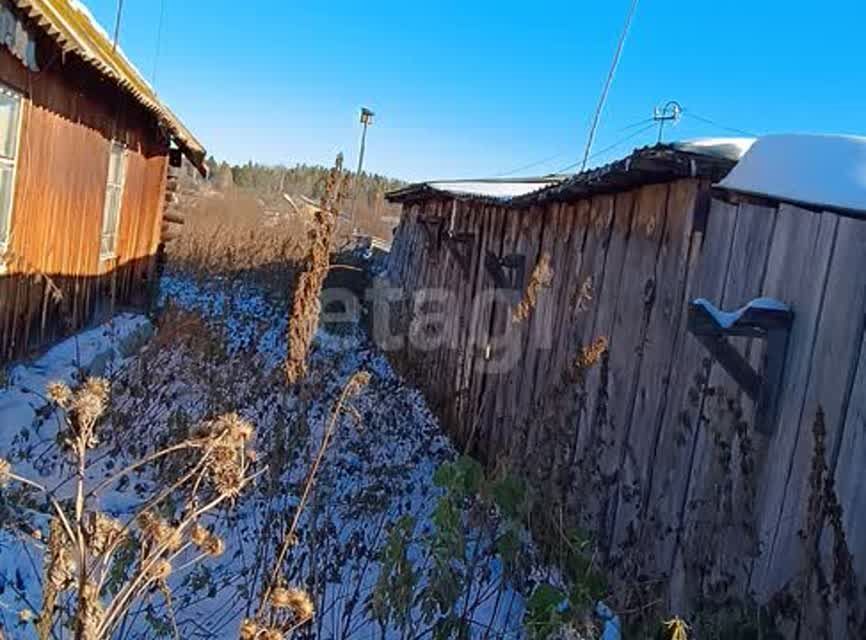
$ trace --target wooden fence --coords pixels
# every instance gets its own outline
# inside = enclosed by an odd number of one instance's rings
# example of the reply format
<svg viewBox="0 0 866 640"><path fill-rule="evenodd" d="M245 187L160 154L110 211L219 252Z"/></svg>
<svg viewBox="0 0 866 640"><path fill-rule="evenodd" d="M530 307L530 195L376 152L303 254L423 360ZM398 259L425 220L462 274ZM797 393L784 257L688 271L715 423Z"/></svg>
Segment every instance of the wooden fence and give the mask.
<svg viewBox="0 0 866 640"><path fill-rule="evenodd" d="M704 601L766 604L786 633L799 638L860 636L866 577L866 476L859 471L866 456L866 220L772 202L731 202L717 193L711 200L708 180L682 179L583 199L517 208L442 197L406 203L391 254L386 280L406 292L389 329L409 337L401 349L387 344L397 367L418 384L457 442L493 464L501 459L520 469L566 524L592 530L611 576L637 593L661 584L668 612L689 612ZM754 428L754 404L687 329L688 302L702 296L729 310L763 294L789 303L795 315L784 366L778 416L767 435ZM730 343L759 371L763 370L767 347L761 341L734 337ZM548 284L537 266L544 255L554 273ZM488 305L477 301L493 288L500 291ZM523 319L515 311L522 299L531 312ZM525 277L519 278L519 256L525 259Z"/></svg>

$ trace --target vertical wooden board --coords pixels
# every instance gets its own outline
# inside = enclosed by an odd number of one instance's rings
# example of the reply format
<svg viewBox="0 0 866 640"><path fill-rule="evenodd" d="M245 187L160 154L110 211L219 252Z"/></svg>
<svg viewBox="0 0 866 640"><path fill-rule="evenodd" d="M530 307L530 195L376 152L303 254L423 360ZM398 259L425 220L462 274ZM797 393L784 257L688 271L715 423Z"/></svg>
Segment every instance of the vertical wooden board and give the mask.
<svg viewBox="0 0 866 640"><path fill-rule="evenodd" d="M561 381L565 372L577 354L575 349L573 319L581 292L580 275L585 255L585 243L587 232L588 201L582 201L576 204L569 204L563 211L561 226L564 237L558 244L562 249L561 256L557 263L559 267L555 275L558 285L552 294L557 303L557 310L554 320L553 338L550 371L556 380ZM587 305L590 301L581 300L581 305Z"/></svg>
<svg viewBox="0 0 866 640"><path fill-rule="evenodd" d="M427 390L429 402L438 413L437 375L435 370L438 352L435 347L419 344L416 350L417 356L417 366L423 382L423 387ZM438 241L434 241L427 252L428 258L424 263L419 284L415 289L416 294L422 291L427 291L436 288L442 273L446 266L446 252ZM443 219L443 202L438 200L432 203L428 210L428 216L439 220Z"/></svg>
<svg viewBox="0 0 866 640"><path fill-rule="evenodd" d="M674 366L675 347L683 327L682 317L687 280L695 209L699 185L695 179L672 183L667 201L667 214L653 279L653 301L643 349L643 358L634 406L622 455L621 474L618 485L619 492L614 523L612 548L615 556L632 556L626 571L637 567L637 554L642 551L638 544L639 531L649 493L656 443L666 404L669 382Z"/></svg>
<svg viewBox="0 0 866 640"><path fill-rule="evenodd" d="M653 462L655 467L646 507L640 546L643 551L643 573L654 578L670 575L692 465L692 458L698 430L701 388L705 385L709 359L701 346L686 330L687 317L685 308L689 300L699 297L718 299L722 294L730 259L732 240L736 227L737 207L714 200L704 230L697 228L690 259L692 266L689 270L687 292L680 315L680 325L668 400L665 408Z"/></svg>
<svg viewBox="0 0 866 640"><path fill-rule="evenodd" d="M522 325L524 358L519 367L520 371L517 385L514 390L513 399L517 402L515 416L518 424L526 430L523 443L527 450L532 451L539 446L537 407L535 403L535 394L537 389L548 384L547 380L541 379L540 366L550 355L551 317L557 301L550 290L541 290L536 305L529 317ZM551 259L551 267L555 271L557 267L553 260L559 235L557 216L561 215L561 205L550 205L537 211L539 215L544 216L543 223L535 234L527 238L526 252L532 269L545 253Z"/></svg>
<svg viewBox="0 0 866 640"><path fill-rule="evenodd" d="M863 472L863 462L866 458L866 338L861 345L852 392L845 420L838 460L835 469L835 483L839 504L842 510L842 527L851 556L854 584L857 588L854 608L843 598L834 606L833 625L833 637L844 637L846 630L846 619L853 609L863 611L863 587L866 583L866 509L866 476ZM836 542L836 532L826 525L822 535L822 556L827 557L826 547Z"/></svg>
<svg viewBox="0 0 866 640"><path fill-rule="evenodd" d="M555 242L552 262L554 273L553 285L546 295L554 306L553 313L545 330L549 332L549 342L545 342L538 372L534 375L531 411L549 451L545 456L555 474L555 483L559 489L558 501L566 502L571 481L577 423L574 417L577 397L573 367L579 347L574 344L575 330L572 319L580 288L578 279L584 255L584 243L588 225L589 201L564 206L559 210L555 225L549 232Z"/></svg>
<svg viewBox="0 0 866 640"><path fill-rule="evenodd" d="M612 446L608 415L609 389L608 356L604 355L599 363L583 372L585 380L585 407L575 452L575 487L571 494L579 498L573 504L579 526L594 533L600 529L599 510L604 498L601 494L606 490L606 480L599 475L601 451L606 447ZM594 262L602 270L592 273L594 286L593 323L589 333L584 339L584 344L589 344L596 339L610 340L613 331L618 297L624 276L627 253L630 248L630 237L637 206L635 191L615 195L613 201L594 198L591 215L595 224L604 225L605 216L611 215L610 229L602 263Z"/></svg>
<svg viewBox="0 0 866 640"><path fill-rule="evenodd" d="M432 385L434 401L439 407L440 420L445 414L446 404L450 401L453 391L450 383L453 378L449 369L450 341L455 325L459 325L459 311L456 307L456 292L455 287L460 278L460 267L452 252L443 244L447 241L443 238L439 253L440 268L432 273L428 285L431 290L437 291L436 296L447 296L446 300L436 302L435 312L444 316L443 326L436 337L438 345L431 354L428 368ZM443 225L442 234L447 234L451 224L457 224L456 217L455 200L442 202L439 213Z"/></svg>
<svg viewBox="0 0 866 640"><path fill-rule="evenodd" d="M488 400L485 395L486 381L486 353L489 342L490 327L496 305L482 304L480 296L487 296L494 286L492 280L486 272L485 259L486 252L490 251L497 256L501 255L503 229L505 221L501 207L487 206L486 213L488 220L486 226L489 230L484 235L478 268L478 285L476 299L473 304L472 338L470 343L471 355L470 402L469 410L465 417L467 428L465 442L470 451L484 449L487 443L479 441L477 437Z"/></svg>
<svg viewBox="0 0 866 640"><path fill-rule="evenodd" d="M708 392L701 402L700 420L683 522L682 553L686 572L684 584L695 600L702 595L710 599L725 600L738 586L744 590L748 583L752 558L756 554L752 498L735 505L734 495L735 477L742 477L742 469L735 469L733 450L738 438L753 439L754 434L750 423L753 406L745 406L739 386L719 364L713 363L710 373ZM732 242L730 264L718 307L728 310L738 308L761 294L775 216L775 209L742 203L738 210L736 230ZM735 346L746 357L748 343ZM748 468L748 481L753 488L756 481Z"/></svg>
<svg viewBox="0 0 866 640"><path fill-rule="evenodd" d="M611 196L598 196L590 200L581 201L578 210L578 223L585 226L581 263L576 280L578 295L569 302L572 311L568 321L570 325L569 340L571 357L575 360L585 347L589 347L596 338L596 320L603 300L602 295L611 235L614 231L615 199ZM571 447L571 466L575 481L579 474L578 464L590 429L591 414L588 409L588 381L598 370L598 363L587 372L574 370L576 381L574 393L569 394L574 407L565 417L572 423L573 441ZM622 243L616 242L611 269L621 269L621 252L617 254L616 247ZM632 213L628 211L620 217L629 217ZM630 221L620 225L627 229Z"/></svg>
<svg viewBox="0 0 866 640"><path fill-rule="evenodd" d="M487 459L492 462L503 452L515 426L513 416L509 415L508 390L514 387L514 378L519 375L520 360L523 356L520 327L515 327L511 321L511 314L520 294L519 290L501 292L503 298L496 301L493 312L491 336L491 357L488 363L486 402L479 430L482 440L487 443ZM505 223L502 235L502 247L500 257L522 255L528 258L520 243L523 226L542 224L539 219L508 207L503 212Z"/></svg>
<svg viewBox="0 0 866 640"><path fill-rule="evenodd" d="M525 451L530 419L531 387L534 377L534 363L538 355L535 351L534 340L540 330L541 315L550 298L548 291L540 293L539 302L526 320L520 323L512 323L510 316L513 306L508 310L511 335L508 339L513 361L507 385L503 390L503 404L502 427L508 429L507 436L492 444L501 453ZM536 206L522 211L522 219L516 241L515 252L525 257L526 263L525 283L531 276L531 271L544 250L549 249L548 231L553 223L552 217L556 212L547 207ZM515 301L522 298L523 289L514 292Z"/></svg>
<svg viewBox="0 0 866 640"><path fill-rule="evenodd" d="M479 267L481 259L480 249L485 231L483 213L478 205L464 205L468 222L467 230L475 235L471 245L471 260L459 303L461 310L462 320L457 341L455 384L455 407L452 424L456 425L466 421L468 410L468 399L472 358L472 347L471 343L473 312L473 306L478 286Z"/></svg>
<svg viewBox="0 0 866 640"><path fill-rule="evenodd" d="M815 341L813 360L799 423L800 436L797 440L786 488L784 492L781 513L769 559L771 583L779 583L793 569L804 566L805 556L802 542L796 531L806 524L807 507L810 495L809 475L814 453L812 428L819 406L824 410L828 457L835 454L841 441L842 429L856 371L857 360L864 333L863 311L866 306L866 278L862 269L863 257L866 253L866 224L857 219L839 218L835 245L829 267ZM804 613L813 613L815 603L803 602ZM828 461L832 472L833 459Z"/></svg>
<svg viewBox="0 0 866 640"><path fill-rule="evenodd" d="M838 218L832 215L819 215L784 203L779 208L765 279L764 294L789 304L795 314L789 339L780 395L779 416L769 446L774 463L758 470L759 484L756 507L758 539L761 551L752 572L751 589L759 602L765 602L793 577L796 567L773 566L773 547L778 528L787 485L798 440L805 437L811 443L810 425L804 433L801 428L805 397L815 352L818 321L827 280L827 273L836 237ZM788 531L796 531L800 524L789 520L783 525Z"/></svg>
<svg viewBox="0 0 866 640"><path fill-rule="evenodd" d="M669 184L641 186L636 195L635 210L620 288L615 303L613 322L610 332L609 357L607 441L597 457L603 485L598 504L599 522L599 542L606 551L610 549L612 520L622 468L627 454L627 439L643 357L650 313L653 306L657 258L666 221Z"/></svg>

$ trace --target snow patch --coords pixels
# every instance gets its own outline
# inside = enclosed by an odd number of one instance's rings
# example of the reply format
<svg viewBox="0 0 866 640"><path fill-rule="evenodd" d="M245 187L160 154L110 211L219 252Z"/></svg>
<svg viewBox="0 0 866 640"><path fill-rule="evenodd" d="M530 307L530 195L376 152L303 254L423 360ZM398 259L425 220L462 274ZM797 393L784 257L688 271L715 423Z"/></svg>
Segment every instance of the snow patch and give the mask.
<svg viewBox="0 0 866 640"><path fill-rule="evenodd" d="M0 391L0 455L8 451L13 437L23 429L31 425L39 408L46 404L43 395L48 382L59 381L72 384L82 373L110 377L117 371L126 357L130 356L134 344L143 339L152 332L152 325L146 316L128 313L117 315L107 323L64 340L33 361L13 366L8 373L9 380L6 388Z"/></svg>
<svg viewBox="0 0 866 640"><path fill-rule="evenodd" d="M681 151L724 158L732 160L739 160L755 143L756 139L749 137L713 137L675 142L670 146Z"/></svg>
<svg viewBox="0 0 866 640"><path fill-rule="evenodd" d="M733 191L774 198L779 200L819 207L850 210L866 215L866 137L838 135L786 135L767 135L758 139L729 174L718 186Z"/></svg>

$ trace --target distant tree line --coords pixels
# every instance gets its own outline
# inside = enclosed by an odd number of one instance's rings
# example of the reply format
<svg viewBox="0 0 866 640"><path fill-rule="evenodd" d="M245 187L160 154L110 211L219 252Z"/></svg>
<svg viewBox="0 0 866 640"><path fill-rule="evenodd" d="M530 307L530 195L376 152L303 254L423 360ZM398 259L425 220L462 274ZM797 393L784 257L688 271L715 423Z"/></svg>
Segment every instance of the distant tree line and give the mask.
<svg viewBox="0 0 866 640"><path fill-rule="evenodd" d="M321 197L329 167L315 165L299 164L292 166L263 164L250 161L244 164L234 165L216 161L212 156L207 159L209 180L214 188L223 191L234 188L248 191L266 200L278 199L285 193L291 196L302 195L317 200ZM352 193L345 206L348 211L354 209L356 219L361 227L376 235L386 235L390 233L389 223L381 221L383 216L387 218L399 216L399 206L385 202L385 193L405 185L402 181L363 171L359 179L354 177Z"/></svg>

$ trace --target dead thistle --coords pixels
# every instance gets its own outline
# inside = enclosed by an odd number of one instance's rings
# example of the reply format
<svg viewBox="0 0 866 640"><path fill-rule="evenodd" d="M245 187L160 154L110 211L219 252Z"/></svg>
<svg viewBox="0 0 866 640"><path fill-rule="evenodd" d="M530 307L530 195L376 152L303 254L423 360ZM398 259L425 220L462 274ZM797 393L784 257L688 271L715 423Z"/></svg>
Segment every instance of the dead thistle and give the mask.
<svg viewBox="0 0 866 640"><path fill-rule="evenodd" d="M253 426L235 414L218 417L197 431L201 434L165 448L134 462L88 491L86 487L89 451L96 446L96 427L109 402L109 385L104 379L92 378L73 391L61 383L53 383L47 391L53 403L63 410L65 429L61 432L75 465L72 507L64 507L45 486L14 473L9 462L0 458L0 484L14 481L43 492L54 510L44 558L42 608L35 625L38 637L43 640L53 637L57 627L73 629L75 637L84 640L107 640L134 602L152 592L155 586L169 602L170 595L167 580L175 573L203 559L221 555L226 549L221 538L198 524L202 515L216 508L227 499L236 497L261 472L250 474L250 462L245 450L253 435ZM186 456L189 467L171 486L145 502L126 524L88 507L102 491L141 467L170 454L196 452L195 456ZM123 582L112 590L114 594L110 600L102 601L107 580L113 579L116 552L126 541L138 545L137 559ZM199 553L182 564L172 563L190 548ZM176 511L175 503L180 503L179 516L171 521L156 513ZM212 481L213 491L204 490L208 477ZM129 535L132 527L138 527L139 536Z"/></svg>

